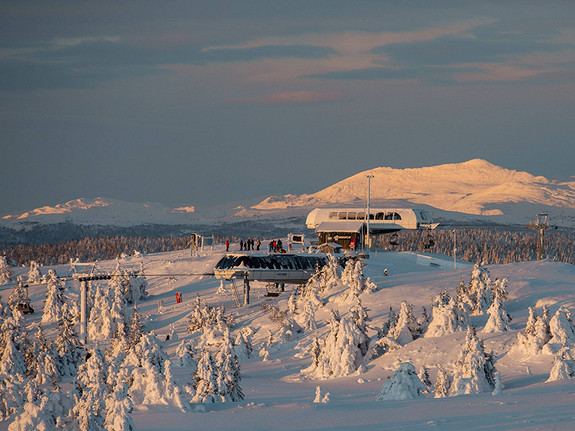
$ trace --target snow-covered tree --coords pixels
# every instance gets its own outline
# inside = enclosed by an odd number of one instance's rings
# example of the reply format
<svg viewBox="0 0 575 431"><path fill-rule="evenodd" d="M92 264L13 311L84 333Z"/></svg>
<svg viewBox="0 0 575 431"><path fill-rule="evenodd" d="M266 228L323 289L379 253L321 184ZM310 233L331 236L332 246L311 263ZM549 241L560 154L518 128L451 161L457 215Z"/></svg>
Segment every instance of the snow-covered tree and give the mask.
<svg viewBox="0 0 575 431"><path fill-rule="evenodd" d="M77 334L75 331L75 323L73 313L67 305L63 309L62 318L59 323L58 334L55 340L55 347L58 353L57 363L58 371L61 376L75 376L77 371L78 365L84 352Z"/></svg>
<svg viewBox="0 0 575 431"><path fill-rule="evenodd" d="M369 344L369 338L365 331L365 329L358 325L353 316L339 318L337 315L333 315L331 320L328 325L329 331L320 343L320 351L318 357L313 359L312 364L308 368L302 371L320 378L325 378L343 376L348 375L356 371L363 363L364 358L368 352Z"/></svg>
<svg viewBox="0 0 575 431"><path fill-rule="evenodd" d="M445 292L443 292L435 298L432 303L432 319L428 326L425 337L437 337L456 332L466 330L468 326L469 318L466 306L462 303L458 303Z"/></svg>
<svg viewBox="0 0 575 431"><path fill-rule="evenodd" d="M313 302L305 302L303 310L300 316L299 322L305 331L311 332L317 329L317 324L315 315L316 307Z"/></svg>
<svg viewBox="0 0 575 431"><path fill-rule="evenodd" d="M381 390L376 399L377 401L392 400L403 400L414 399L422 397L426 387L421 381L417 375L414 367L409 361L401 364L399 368L392 377L383 384Z"/></svg>
<svg viewBox="0 0 575 431"><path fill-rule="evenodd" d="M34 380L40 385L48 383L55 383L60 377L57 366L57 352L52 348L52 343L47 341L40 326L38 327L35 340L31 350L31 355L27 355L27 357L32 359L28 365L28 374L34 377Z"/></svg>
<svg viewBox="0 0 575 431"><path fill-rule="evenodd" d="M430 379L429 372L426 366L422 366L419 372L418 371L418 376L421 381L425 386L426 388L425 393L429 393L430 392L433 385Z"/></svg>
<svg viewBox="0 0 575 431"><path fill-rule="evenodd" d="M133 408L130 398L126 394L121 391L116 391L107 396L106 402L106 418L104 424L106 431L135 431L136 428L130 414Z"/></svg>
<svg viewBox="0 0 575 431"><path fill-rule="evenodd" d="M575 361L573 358L569 348L563 346L557 353L554 357L552 368L547 382L571 379L575 378Z"/></svg>
<svg viewBox="0 0 575 431"><path fill-rule="evenodd" d="M53 270L49 270L47 276L46 299L42 316L42 323L47 324L47 323L58 322L62 319L62 312L66 300L62 292L63 286L56 274Z"/></svg>
<svg viewBox="0 0 575 431"><path fill-rule="evenodd" d="M406 301L402 301L398 319L393 331L390 335L399 345L404 345L412 341L417 334L419 329L417 322L413 315L412 309L412 305L409 305Z"/></svg>
<svg viewBox="0 0 575 431"><path fill-rule="evenodd" d="M143 326L141 316L137 307L137 305L134 305L133 311L131 315L130 321L127 333L127 337L129 346L134 346L139 343L143 333Z"/></svg>
<svg viewBox="0 0 575 431"><path fill-rule="evenodd" d="M12 281L13 274L4 256L0 256L0 285L2 285Z"/></svg>
<svg viewBox="0 0 575 431"><path fill-rule="evenodd" d="M232 342L230 338L229 330L225 330L223 335L219 349L214 359L214 365L217 375L216 380L217 388L217 392L221 402L238 402L244 400L244 395L240 385L241 378L238 358L234 351Z"/></svg>
<svg viewBox="0 0 575 431"><path fill-rule="evenodd" d="M153 334L149 333L141 336L139 343L132 347L129 352L124 361L124 366L136 367L140 367L144 366L144 363L148 362L154 366L157 370L160 373L164 372L164 364L168 357L161 347L157 338Z"/></svg>
<svg viewBox="0 0 575 431"><path fill-rule="evenodd" d="M205 328L216 325L222 327L222 328L231 326L231 320L225 317L225 310L223 306L219 307L212 307L202 301L197 295L192 312L189 317L188 324L188 332L193 333L200 332Z"/></svg>
<svg viewBox="0 0 575 431"><path fill-rule="evenodd" d="M509 323L511 320L511 316L507 313L502 297L496 296L492 304L488 310L489 318L483 332L488 333L509 331Z"/></svg>
<svg viewBox="0 0 575 431"><path fill-rule="evenodd" d="M201 352L197 370L194 376L194 395L191 401L193 403L215 403L219 401L219 398L217 392L217 374L215 368L214 361L209 350L205 349Z"/></svg>
<svg viewBox="0 0 575 431"><path fill-rule="evenodd" d="M17 282L13 290L8 298L8 303L13 310L18 303L27 297L27 293L22 281L21 277L17 277Z"/></svg>
<svg viewBox="0 0 575 431"><path fill-rule="evenodd" d="M437 365L438 371L436 380L435 385L435 398L443 398L448 396L450 390L451 384L451 380L448 374L440 364Z"/></svg>
<svg viewBox="0 0 575 431"><path fill-rule="evenodd" d="M316 388L315 397L313 403L321 403L325 404L329 403L330 397L330 393L328 392L322 395L320 385L317 385Z"/></svg>
<svg viewBox="0 0 575 431"><path fill-rule="evenodd" d="M74 401L74 406L72 409L72 417L75 419L77 427L80 431L101 431L104 429L105 411L105 401L109 393L108 387L106 384L106 366L104 356L99 349L94 349L88 353L88 357L85 363L79 366L77 375L75 381L75 388L72 394Z"/></svg>
<svg viewBox="0 0 575 431"><path fill-rule="evenodd" d="M87 326L87 333L89 338L93 340L106 340L112 337L116 329L116 322L112 314L112 299L110 295L110 289L106 286L98 285L96 289L94 296L93 304L91 308Z"/></svg>
<svg viewBox="0 0 575 431"><path fill-rule="evenodd" d="M30 283L37 283L41 281L42 274L41 272L40 265L35 261L31 261L30 263L30 267L28 275L28 279L27 282Z"/></svg>
<svg viewBox="0 0 575 431"><path fill-rule="evenodd" d="M59 392L53 392L42 396L35 400L31 400L24 404L22 411L15 417L13 422L8 426L8 431L55 431L64 428L64 421L70 409L70 400L64 395Z"/></svg>
<svg viewBox="0 0 575 431"><path fill-rule="evenodd" d="M251 340L251 335L252 331L251 328L242 328L237 334L234 341L234 351L239 359L247 359L252 357L253 353L253 348Z"/></svg>
<svg viewBox="0 0 575 431"><path fill-rule="evenodd" d="M573 323L569 309L568 308L561 306L549 322L551 337L549 344L554 344L571 348L575 346L575 327Z"/></svg>
<svg viewBox="0 0 575 431"><path fill-rule="evenodd" d="M181 340L176 349L175 356L176 361L175 362L176 366L183 367L196 367L196 362L194 358L194 350L192 342L189 340Z"/></svg>
<svg viewBox="0 0 575 431"><path fill-rule="evenodd" d="M183 401L181 391L179 387L175 382L172 376L171 363L168 359L162 365L163 371L158 370L157 366L147 357L142 360L142 366L132 370L131 373L133 381L128 393L135 404L152 405L166 405L175 407L183 411L187 411L187 407Z"/></svg>
<svg viewBox="0 0 575 431"><path fill-rule="evenodd" d="M545 308L543 315L537 316L534 311L533 308L529 307L529 316L525 330L517 334L517 348L521 350L523 353L532 354L537 354L541 352L544 346L548 343L551 338L551 330L550 332L548 313Z"/></svg>
<svg viewBox="0 0 575 431"><path fill-rule="evenodd" d="M473 303L472 311L477 314L481 314L488 310L492 303L493 299L493 289L489 271L482 266L476 263L472 271L471 276L469 290Z"/></svg>
<svg viewBox="0 0 575 431"><path fill-rule="evenodd" d="M495 387L495 368L492 355L485 352L483 344L476 334L475 328L472 325L467 331L465 343L454 367L454 373L453 382L451 386L450 395L454 396L465 394L487 392L492 392Z"/></svg>

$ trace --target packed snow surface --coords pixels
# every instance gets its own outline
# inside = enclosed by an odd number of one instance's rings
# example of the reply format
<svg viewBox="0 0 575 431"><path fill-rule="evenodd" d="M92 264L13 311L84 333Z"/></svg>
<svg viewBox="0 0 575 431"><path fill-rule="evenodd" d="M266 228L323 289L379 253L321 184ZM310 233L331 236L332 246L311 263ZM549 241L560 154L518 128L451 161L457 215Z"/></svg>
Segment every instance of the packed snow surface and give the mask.
<svg viewBox="0 0 575 431"><path fill-rule="evenodd" d="M331 281L329 290L322 292L308 291L296 301L291 295L295 287L290 285L279 297L267 297L265 285L253 282L250 305L238 307L231 284L224 284L208 275L224 253L224 248L217 244L214 249L192 257L189 250L149 255L136 255L119 261L121 267L137 269L144 264L148 285L148 296L138 304L145 331L153 331L171 364L168 378L158 376L157 395L132 389L134 399L147 402L135 403L131 417L137 429L142 431L171 430L376 430L383 429L414 430L429 429L452 430L474 429L575 430L575 383L563 362L571 360L566 332L571 326L559 310L575 310L575 266L549 261L494 265L487 268L492 281L507 279L505 309L512 317L508 330L483 332L491 314L467 308L464 312L477 332L476 349L482 343L498 374L483 392L455 396L435 397L435 389L424 385L416 375L426 368L431 382L435 384L440 364L448 375L456 372L470 379L462 361L462 350L474 335L454 324L447 330L434 330L433 336L418 335L411 342L404 332L417 320L421 321L424 306L431 320L432 302L438 310L448 309L450 299L455 298L462 279L468 285L474 266L458 260L456 270L451 258L445 256L386 252L373 252L362 268L348 267L345 283L332 281L327 271L317 282ZM242 402L189 403L193 396L184 390L192 381L199 356L186 355L184 346L189 340L195 348L212 343L215 332L206 330L190 333L188 329L198 294L201 301L213 307L225 305L225 316L234 316L226 339L250 338L253 352L237 348L241 375ZM372 343L378 340L378 332L390 318L390 306L399 317L395 328L379 341L379 354L355 346L353 359L358 370L335 378L311 370L314 340L329 340L331 328L352 325L347 331L361 341L363 329ZM546 323L552 334L537 346L528 348L519 342L518 333L526 339L532 335L525 328L543 314L545 306L556 323ZM25 317L27 324L40 323L46 295L46 284L31 286L29 294L37 314ZM99 271L113 272L117 261L97 262ZM70 266L52 267L60 277L69 274ZM56 336L53 324L43 324L47 337ZM12 290L0 285L1 300L6 301ZM12 268L14 275L28 276L29 268ZM77 281L66 281L70 294L77 293ZM554 381L548 382L554 362L565 372L554 371ZM6 430L14 418L0 422L0 430ZM361 270L365 279L360 283L354 273ZM398 397L388 396L390 384ZM365 311L355 308L357 297ZM188 405L187 411L177 406L179 402ZM241 283L236 283L241 303ZM183 301L176 303L176 291ZM139 386L146 383L135 376ZM40 268L44 275L49 268Z"/></svg>

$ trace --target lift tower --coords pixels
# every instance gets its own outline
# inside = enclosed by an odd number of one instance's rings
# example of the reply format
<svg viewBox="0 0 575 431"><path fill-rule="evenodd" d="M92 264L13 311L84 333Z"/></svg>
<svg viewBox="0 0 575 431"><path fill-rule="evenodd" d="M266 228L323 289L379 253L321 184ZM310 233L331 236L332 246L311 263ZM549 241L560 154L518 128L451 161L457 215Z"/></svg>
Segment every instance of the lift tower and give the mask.
<svg viewBox="0 0 575 431"><path fill-rule="evenodd" d="M527 229L538 229L539 233L537 249L537 260L543 260L543 245L544 231L549 229L549 222L547 213L541 213L537 215L536 221L531 224L527 225Z"/></svg>

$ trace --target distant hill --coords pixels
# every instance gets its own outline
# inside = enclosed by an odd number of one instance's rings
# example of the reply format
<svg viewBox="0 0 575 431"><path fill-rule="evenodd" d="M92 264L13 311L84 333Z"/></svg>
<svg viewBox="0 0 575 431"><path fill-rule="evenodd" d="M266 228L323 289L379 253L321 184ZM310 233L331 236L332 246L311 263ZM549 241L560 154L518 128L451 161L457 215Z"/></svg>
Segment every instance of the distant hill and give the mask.
<svg viewBox="0 0 575 431"><path fill-rule="evenodd" d="M269 197L250 209L258 211L272 211L338 205L365 205L367 190L367 175L373 175L371 182L371 200L374 205L394 205L423 206L438 209L440 215L444 212L455 213L498 219L507 222L514 220L521 223L541 211L550 211L556 220L560 219L571 225L575 220L575 182L562 183L528 173L502 168L479 158L465 162L418 168L400 169L381 167L361 172L313 194L274 196Z"/></svg>
<svg viewBox="0 0 575 431"><path fill-rule="evenodd" d="M195 210L194 206L171 208L159 203L143 203L127 202L115 199L98 197L94 199L81 198L53 206L46 206L18 214L4 216L0 221L0 225L9 228L24 228L31 225L42 224L72 223L78 225L107 225L123 227L145 224L187 224L197 221L201 216Z"/></svg>
<svg viewBox="0 0 575 431"><path fill-rule="evenodd" d="M172 208L160 203L139 203L99 197L92 199L83 198L52 206L46 206L18 214L5 215L0 220L0 240L12 242L20 240L18 232L27 232L36 237L59 236L61 232L72 230L114 233L120 228L147 229L162 234L185 231L210 226L223 233L229 232L231 224L239 228L241 221L255 226L239 230L253 232L259 222L270 222L278 226L279 218L296 230L304 228L303 220L311 208L327 206L365 206L367 190L367 175L373 175L371 182L371 200L373 206L402 207L420 207L428 209L434 218L467 222L526 223L534 218L538 212L549 212L551 223L575 228L575 182L559 182L527 173L503 168L478 158L467 162L418 168L400 169L381 167L361 172L315 193L298 195L271 196L253 206L247 203L234 203L197 211L195 206Z"/></svg>

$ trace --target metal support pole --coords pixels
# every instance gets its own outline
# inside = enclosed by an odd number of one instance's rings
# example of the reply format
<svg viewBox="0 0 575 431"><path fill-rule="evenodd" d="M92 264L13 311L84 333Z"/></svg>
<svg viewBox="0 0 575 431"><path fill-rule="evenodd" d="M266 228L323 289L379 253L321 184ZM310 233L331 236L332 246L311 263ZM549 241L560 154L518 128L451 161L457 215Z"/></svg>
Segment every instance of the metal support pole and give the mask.
<svg viewBox="0 0 575 431"><path fill-rule="evenodd" d="M545 229L541 228L539 230L539 236L537 254L537 258L538 260L542 260L543 258L544 230Z"/></svg>
<svg viewBox="0 0 575 431"><path fill-rule="evenodd" d="M456 235L456 231L454 228L453 232L454 236L454 246L453 250L454 264L454 269L456 269L456 256L457 250Z"/></svg>
<svg viewBox="0 0 575 431"><path fill-rule="evenodd" d="M82 279L80 289L80 339L84 345L87 337L86 332L86 325L87 303L87 282Z"/></svg>
<svg viewBox="0 0 575 431"><path fill-rule="evenodd" d="M249 304L250 299L249 296L250 290L250 286L248 278L248 274L247 271L244 275L244 306Z"/></svg>
<svg viewBox="0 0 575 431"><path fill-rule="evenodd" d="M370 196L370 186L371 178L375 177L372 175L367 175L368 182L367 201L367 211L366 215L367 221L367 230L366 235L367 239L366 243L368 254L370 250Z"/></svg>

